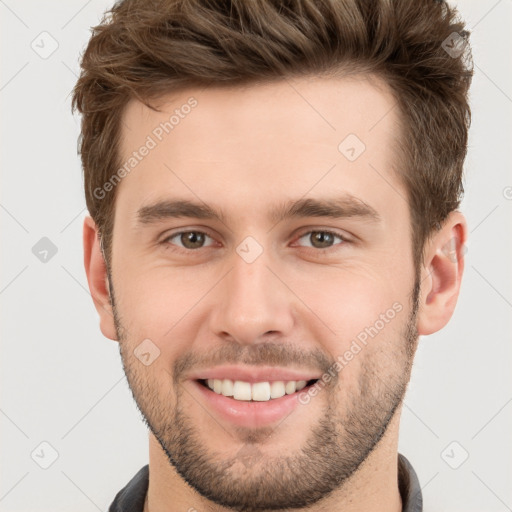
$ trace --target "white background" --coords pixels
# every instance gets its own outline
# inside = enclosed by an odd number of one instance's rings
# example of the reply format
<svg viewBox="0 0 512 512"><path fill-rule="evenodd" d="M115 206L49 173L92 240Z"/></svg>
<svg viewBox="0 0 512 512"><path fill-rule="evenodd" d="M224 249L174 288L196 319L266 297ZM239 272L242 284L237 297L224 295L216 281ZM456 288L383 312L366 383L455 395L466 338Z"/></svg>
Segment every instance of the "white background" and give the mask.
<svg viewBox="0 0 512 512"><path fill-rule="evenodd" d="M1 324L1 424L0 511L106 511L116 494L147 461L147 434L124 377L116 343L103 338L88 290L82 262L81 231L85 210L80 163L76 153L79 120L70 114L70 93L77 77L79 55L89 37L89 27L97 24L111 0L28 1L0 0L2 63L0 81L1 121L1 193L0 198L1 250L0 298ZM460 0L457 4L471 31L475 73L471 94L473 118L466 169L466 194L462 207L471 231L460 299L453 318L444 330L421 340L403 412L399 449L415 467L424 493L425 511L471 511L502 512L512 509L512 314L511 188L512 106L512 0ZM44 30L59 43L56 51L44 60L30 46ZM43 264L31 250L42 237L49 237L59 252ZM52 450L39 444L45 440L58 452L58 459L47 469L43 469L30 457L34 450L48 459ZM451 469L442 456L446 447L453 466L467 450L469 457L458 469Z"/></svg>

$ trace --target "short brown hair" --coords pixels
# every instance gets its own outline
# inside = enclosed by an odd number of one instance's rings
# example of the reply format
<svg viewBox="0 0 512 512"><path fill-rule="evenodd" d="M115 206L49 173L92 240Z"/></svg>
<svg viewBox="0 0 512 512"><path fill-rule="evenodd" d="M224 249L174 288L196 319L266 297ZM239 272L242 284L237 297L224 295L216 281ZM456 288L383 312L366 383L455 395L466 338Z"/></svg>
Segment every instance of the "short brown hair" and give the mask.
<svg viewBox="0 0 512 512"><path fill-rule="evenodd" d="M336 76L339 71L363 72L382 78L390 87L399 107L402 131L397 136L397 172L407 191L411 215L413 253L416 269L422 260L423 246L428 237L459 204L463 193L463 165L466 153L470 113L467 96L473 74L467 33L455 9L438 0L126 0L117 2L96 27L81 60L81 73L73 91L72 108L82 114L79 148L83 167L87 208L100 230L107 263L111 256L115 187L104 197L98 198L94 191L103 186L121 165L119 147L122 112L128 101L135 97L151 108L150 101L167 93L193 86L232 86L266 82L307 75Z"/></svg>

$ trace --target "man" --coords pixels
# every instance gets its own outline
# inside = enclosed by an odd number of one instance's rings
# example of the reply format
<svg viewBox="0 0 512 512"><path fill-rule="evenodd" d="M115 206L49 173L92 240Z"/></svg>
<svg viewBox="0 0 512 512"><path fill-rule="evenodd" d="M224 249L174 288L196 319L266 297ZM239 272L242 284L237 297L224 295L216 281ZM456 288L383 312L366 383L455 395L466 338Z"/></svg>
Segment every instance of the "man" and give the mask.
<svg viewBox="0 0 512 512"><path fill-rule="evenodd" d="M81 153L89 213L84 224L85 269L104 335L118 342L125 372L136 403L149 429L149 462L117 496L109 510L126 512L307 510L312 511L422 511L421 489L411 464L397 451L400 413L419 336L433 333L445 326L454 312L464 267L463 246L468 236L465 218L458 210L470 112L466 97L471 80L466 33L454 10L439 1L273 0L127 0L118 2L93 33L82 60L82 72L74 91L73 106L82 113Z"/></svg>

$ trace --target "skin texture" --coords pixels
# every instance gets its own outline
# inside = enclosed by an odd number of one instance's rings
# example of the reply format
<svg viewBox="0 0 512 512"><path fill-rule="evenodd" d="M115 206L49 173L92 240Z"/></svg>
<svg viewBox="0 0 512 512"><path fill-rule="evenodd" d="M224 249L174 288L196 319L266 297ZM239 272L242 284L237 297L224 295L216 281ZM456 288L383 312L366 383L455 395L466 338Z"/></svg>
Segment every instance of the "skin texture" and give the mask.
<svg viewBox="0 0 512 512"><path fill-rule="evenodd" d="M424 264L416 273L412 257L410 218L405 190L394 172L393 134L400 130L392 96L383 83L362 75L335 79L311 78L240 88L190 89L161 98L158 113L133 100L125 109L121 154L126 160L156 128L192 96L198 103L117 185L112 259L108 273L91 217L84 222L85 268L104 336L119 342L123 365L135 400L149 428L150 482L145 510L153 512L181 510L333 510L400 511L401 502L397 484L397 455L399 418L418 338L443 328L454 311L464 266L462 248L468 234L464 215L454 211L426 244ZM308 403L299 406L279 424L239 428L215 415L188 376L193 372L227 362L313 370L322 374L344 355L358 335L392 309L400 309ZM380 222L354 216L344 218L310 217L271 221L267 212L286 201L304 198L330 198L347 193L373 208L380 217ZM203 202L223 212L225 219L166 218L144 224L137 221L139 208L170 198ZM337 148L347 134L356 134L366 147L356 161L349 161ZM252 263L245 261L235 249L248 235L255 239L263 251ZM134 349L148 338L161 351L148 367L134 356ZM181 230L205 232L204 243L192 244L175 233ZM324 238L323 247L310 232L330 230L342 238Z"/></svg>

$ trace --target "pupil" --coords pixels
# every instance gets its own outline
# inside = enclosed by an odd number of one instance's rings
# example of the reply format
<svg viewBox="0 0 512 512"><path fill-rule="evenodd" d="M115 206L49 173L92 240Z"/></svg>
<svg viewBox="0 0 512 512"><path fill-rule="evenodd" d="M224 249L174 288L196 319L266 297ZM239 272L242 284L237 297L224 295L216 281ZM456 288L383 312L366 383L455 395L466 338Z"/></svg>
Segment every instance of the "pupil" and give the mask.
<svg viewBox="0 0 512 512"><path fill-rule="evenodd" d="M204 236L202 233L194 232L189 232L181 235L181 241L185 247L190 248L197 248L201 246L204 241Z"/></svg>
<svg viewBox="0 0 512 512"><path fill-rule="evenodd" d="M324 248L322 247L327 247L331 244L333 240L332 241L333 236L329 233L323 232L314 232L312 233L313 241L313 246ZM316 245L316 242L319 242L319 245Z"/></svg>

